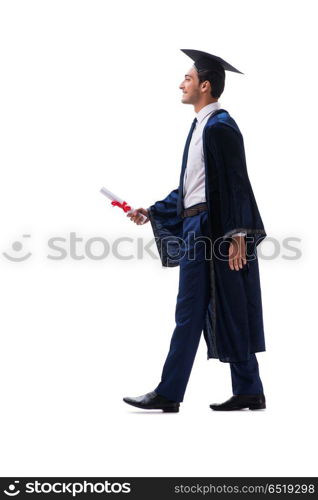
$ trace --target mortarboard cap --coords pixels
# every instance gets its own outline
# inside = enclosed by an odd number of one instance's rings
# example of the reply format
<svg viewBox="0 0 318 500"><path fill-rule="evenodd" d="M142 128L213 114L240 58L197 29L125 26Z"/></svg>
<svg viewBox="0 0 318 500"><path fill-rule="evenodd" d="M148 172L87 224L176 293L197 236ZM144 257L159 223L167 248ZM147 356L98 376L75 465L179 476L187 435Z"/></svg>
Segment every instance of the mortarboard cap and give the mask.
<svg viewBox="0 0 318 500"><path fill-rule="evenodd" d="M179 49L183 52L193 60L197 71L210 70L208 69L218 71L224 74L224 70L235 72L242 74L244 74L238 70L228 63L221 58L217 56L201 51L197 50L183 49Z"/></svg>

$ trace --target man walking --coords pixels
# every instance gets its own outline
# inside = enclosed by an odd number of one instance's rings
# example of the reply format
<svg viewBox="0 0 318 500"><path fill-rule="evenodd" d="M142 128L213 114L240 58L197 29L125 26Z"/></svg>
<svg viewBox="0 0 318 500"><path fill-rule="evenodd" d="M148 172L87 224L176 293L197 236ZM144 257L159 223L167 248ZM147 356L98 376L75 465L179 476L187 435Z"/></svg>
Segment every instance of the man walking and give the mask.
<svg viewBox="0 0 318 500"><path fill-rule="evenodd" d="M225 70L242 73L219 57L201 51L182 49L194 62L179 87L183 91L182 103L194 105L195 116L184 149L179 187L171 192L167 197L146 209L138 208L129 216L137 225L142 223L141 213L147 217L145 223L150 220L161 260L163 266L180 266L179 285L175 315L176 325L171 339L169 351L162 370L161 380L154 390L141 396L122 398L126 403L142 409L160 409L166 412L178 412L183 399L199 343L202 331L207 345L207 359L214 358L230 364L233 396L223 403L209 405L214 410L264 409L266 405L263 387L255 353L265 350L261 295L257 251L257 245L267 236L264 228L248 176L242 135L236 123L226 110L222 109L218 100L224 89L225 81Z"/></svg>

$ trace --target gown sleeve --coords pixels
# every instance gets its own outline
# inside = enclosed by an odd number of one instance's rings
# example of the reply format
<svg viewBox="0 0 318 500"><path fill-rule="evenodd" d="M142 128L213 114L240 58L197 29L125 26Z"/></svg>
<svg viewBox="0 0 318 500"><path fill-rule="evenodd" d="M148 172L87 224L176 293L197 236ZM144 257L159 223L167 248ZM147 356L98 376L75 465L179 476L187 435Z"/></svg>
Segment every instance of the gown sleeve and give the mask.
<svg viewBox="0 0 318 500"><path fill-rule="evenodd" d="M179 265L180 253L182 241L182 232L183 220L177 213L178 188L176 188L164 199L156 202L148 208L149 217L153 231L161 262L164 267L174 267Z"/></svg>
<svg viewBox="0 0 318 500"><path fill-rule="evenodd" d="M218 123L214 126L210 127L207 142L208 148L215 160L218 182L218 188L220 195L220 214L223 239L231 238L234 234L242 232L246 233L247 241L253 252L258 244L267 236L264 227L252 189L247 170L244 145L242 134L237 130L226 124L222 123Z"/></svg>

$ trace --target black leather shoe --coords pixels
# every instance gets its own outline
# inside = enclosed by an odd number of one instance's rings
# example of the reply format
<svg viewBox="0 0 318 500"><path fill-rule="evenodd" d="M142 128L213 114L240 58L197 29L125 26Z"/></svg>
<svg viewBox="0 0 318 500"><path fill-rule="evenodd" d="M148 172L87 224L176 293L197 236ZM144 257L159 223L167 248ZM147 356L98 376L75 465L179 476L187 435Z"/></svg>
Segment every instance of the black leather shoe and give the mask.
<svg viewBox="0 0 318 500"><path fill-rule="evenodd" d="M242 409L248 408L252 410L266 409L266 403L264 394L257 394L255 395L234 395L229 399L223 403L219 404L211 404L210 408L214 410L221 411L241 410Z"/></svg>
<svg viewBox="0 0 318 500"><path fill-rule="evenodd" d="M135 398L129 397L124 397L123 401L130 405L143 409L159 409L164 411L162 412L179 412L179 408L180 404L179 402L172 401L158 394L154 390L144 395Z"/></svg>

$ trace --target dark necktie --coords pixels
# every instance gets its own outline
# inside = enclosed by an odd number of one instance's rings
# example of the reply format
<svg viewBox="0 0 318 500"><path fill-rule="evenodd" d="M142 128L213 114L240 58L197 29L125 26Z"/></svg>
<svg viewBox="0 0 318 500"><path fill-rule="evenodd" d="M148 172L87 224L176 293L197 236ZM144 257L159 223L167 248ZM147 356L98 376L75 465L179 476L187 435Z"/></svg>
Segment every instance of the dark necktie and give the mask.
<svg viewBox="0 0 318 500"><path fill-rule="evenodd" d="M178 192L177 209L177 215L179 215L180 216L184 208L183 205L183 181L185 169L186 168L188 155L189 147L191 139L197 120L197 118L194 118L187 138L185 146L183 155L181 172L180 177L179 188Z"/></svg>

